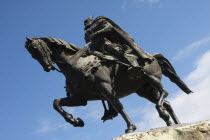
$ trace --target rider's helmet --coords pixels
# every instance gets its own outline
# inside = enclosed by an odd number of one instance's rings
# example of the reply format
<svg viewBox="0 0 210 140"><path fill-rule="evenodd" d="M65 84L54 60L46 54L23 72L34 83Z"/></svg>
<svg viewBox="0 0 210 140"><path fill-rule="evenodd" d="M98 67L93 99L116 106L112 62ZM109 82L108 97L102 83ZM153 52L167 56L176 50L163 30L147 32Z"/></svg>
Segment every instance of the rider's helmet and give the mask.
<svg viewBox="0 0 210 140"><path fill-rule="evenodd" d="M85 28L83 29L87 30L89 28L93 21L93 17L92 16L88 17L85 21L84 19L84 24Z"/></svg>

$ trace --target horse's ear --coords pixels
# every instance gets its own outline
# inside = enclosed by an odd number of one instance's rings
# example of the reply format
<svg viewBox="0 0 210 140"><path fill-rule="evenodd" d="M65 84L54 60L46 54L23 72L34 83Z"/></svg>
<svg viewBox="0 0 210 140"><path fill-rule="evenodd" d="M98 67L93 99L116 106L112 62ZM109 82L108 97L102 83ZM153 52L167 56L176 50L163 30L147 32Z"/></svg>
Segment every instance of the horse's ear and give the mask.
<svg viewBox="0 0 210 140"><path fill-rule="evenodd" d="M28 42L32 42L33 40L27 37L26 38Z"/></svg>

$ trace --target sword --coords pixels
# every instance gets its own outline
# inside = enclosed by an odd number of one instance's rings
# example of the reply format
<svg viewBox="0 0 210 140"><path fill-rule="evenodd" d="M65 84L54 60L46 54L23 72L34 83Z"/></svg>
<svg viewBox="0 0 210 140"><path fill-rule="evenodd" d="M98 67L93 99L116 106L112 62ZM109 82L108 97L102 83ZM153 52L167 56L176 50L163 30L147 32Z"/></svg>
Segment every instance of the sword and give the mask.
<svg viewBox="0 0 210 140"><path fill-rule="evenodd" d="M88 43L84 45L81 49L78 49L80 50L75 53L77 54L75 54L69 59L68 63L73 67L73 66L82 55L87 51L89 47L86 46L88 46L93 42L88 42Z"/></svg>

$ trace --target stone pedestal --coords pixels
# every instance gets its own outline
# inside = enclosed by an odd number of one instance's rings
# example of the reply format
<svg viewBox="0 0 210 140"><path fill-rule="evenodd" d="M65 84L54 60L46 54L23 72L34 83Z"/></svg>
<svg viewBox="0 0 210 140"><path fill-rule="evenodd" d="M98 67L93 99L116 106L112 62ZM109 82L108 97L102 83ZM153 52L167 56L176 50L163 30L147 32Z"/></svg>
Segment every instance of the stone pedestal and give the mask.
<svg viewBox="0 0 210 140"><path fill-rule="evenodd" d="M123 136L112 139L114 140L210 140L210 121L204 121L196 123L192 124L184 124L167 127L159 128L155 129L145 132L137 132L129 134L121 135Z"/></svg>

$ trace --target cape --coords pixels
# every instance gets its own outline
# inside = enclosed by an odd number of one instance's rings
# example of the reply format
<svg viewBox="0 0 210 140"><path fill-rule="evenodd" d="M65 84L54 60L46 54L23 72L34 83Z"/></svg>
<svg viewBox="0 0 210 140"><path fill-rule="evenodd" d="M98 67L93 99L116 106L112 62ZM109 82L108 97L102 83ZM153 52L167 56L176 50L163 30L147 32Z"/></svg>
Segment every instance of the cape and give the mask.
<svg viewBox="0 0 210 140"><path fill-rule="evenodd" d="M100 16L96 18L91 25L92 25L99 21L100 20L105 20L109 22L113 27L117 28L119 32L121 32L124 36L129 38L130 39L134 42L134 39L126 32L119 26L113 21L110 19L104 16Z"/></svg>
<svg viewBox="0 0 210 140"><path fill-rule="evenodd" d="M110 19L104 16L100 16L96 18L91 25L91 26L97 23L98 22L100 22L100 20L104 20L109 22L114 28L114 30L116 33L118 38L122 39L125 44L129 46L139 58L151 58L150 54L149 56L148 53L144 52L138 45L134 43L134 39L120 27L114 22Z"/></svg>

